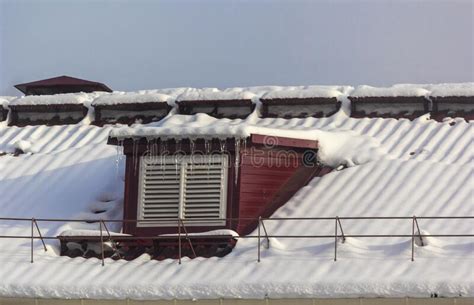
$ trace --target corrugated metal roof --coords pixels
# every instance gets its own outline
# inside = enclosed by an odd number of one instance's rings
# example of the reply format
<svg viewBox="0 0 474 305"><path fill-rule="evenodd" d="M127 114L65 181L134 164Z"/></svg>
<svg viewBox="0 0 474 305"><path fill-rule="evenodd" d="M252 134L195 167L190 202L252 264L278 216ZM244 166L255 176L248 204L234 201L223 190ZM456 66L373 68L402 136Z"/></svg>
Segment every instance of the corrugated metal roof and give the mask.
<svg viewBox="0 0 474 305"><path fill-rule="evenodd" d="M239 298L336 296L423 296L433 291L445 296L472 295L472 241L467 239L434 240L430 246L416 249L416 262L410 262L409 239L351 239L339 246L339 261L333 262L333 240L295 240L283 239L270 241L270 249L264 250L262 262L257 264L255 240L240 240L231 254L223 258L185 260L180 267L173 259L161 262L149 261L146 256L130 262L107 260L105 268L100 268L97 260L72 259L36 251L36 263L29 264L29 247L22 241L0 241L2 248L0 252L0 295L13 295L57 297L134 298L207 298L230 297ZM422 117L414 121L376 118L354 119L340 113L330 118L282 119L267 118L252 120L253 125L275 129L305 130L314 129L338 131L347 130L376 139L389 157L317 177L272 216L276 217L319 216L460 216L473 214L473 165L473 123L458 119L439 122ZM111 127L102 128L84 125L58 126L0 127L0 151L11 151L20 140L30 142L33 155L15 157L7 156L0 157L0 216L8 216L91 217L87 207L105 192L120 192L123 185L117 181L123 168L117 168L116 149L105 144ZM388 223L379 221L367 222L348 220L342 222L346 234L393 233L410 234L411 222L398 220ZM309 222L267 221L269 234L333 234L334 222ZM448 220L428 221L420 220L421 229L433 233L473 233L473 223ZM10 225L1 222L0 234L29 234L29 224ZM69 223L64 226L41 224L44 234L53 235L75 226ZM121 214L107 214L112 218Z"/></svg>

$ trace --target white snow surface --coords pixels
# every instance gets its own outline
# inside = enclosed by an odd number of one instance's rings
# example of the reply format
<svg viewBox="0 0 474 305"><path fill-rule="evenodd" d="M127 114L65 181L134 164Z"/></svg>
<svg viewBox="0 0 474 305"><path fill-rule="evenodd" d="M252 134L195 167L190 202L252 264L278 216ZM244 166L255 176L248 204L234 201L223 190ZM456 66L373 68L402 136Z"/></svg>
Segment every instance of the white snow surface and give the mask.
<svg viewBox="0 0 474 305"><path fill-rule="evenodd" d="M40 240L34 242L35 262L31 265L29 241L22 239L0 239L0 296L26 297L122 299L174 299L334 297L428 297L433 293L443 296L474 296L474 240L470 238L440 238L428 238L428 246L415 246L415 262L410 261L411 249L410 238L348 238L345 243L338 242L338 260L334 263L334 239L307 239L271 238L269 244L262 240L262 261L257 264L257 239L240 239L232 253L223 258L184 258L181 266L174 260L155 261L144 255L132 261L106 259L104 268L97 259L59 257L58 241L47 241L48 252L43 252ZM130 128L135 132L152 129L155 136L162 136L176 128L197 136L219 134L219 129L228 128L221 136L245 135L254 132L319 140L327 160L346 161L351 167L314 179L271 217L398 216L473 216L473 123L456 118L437 122L425 115L416 120L372 118L355 119L340 112L331 117L298 119L259 118L254 114L245 120L213 119L205 115L183 116L171 114L161 122ZM80 124L63 126L0 127L0 152L13 152L20 142L28 143L31 153L15 157L8 155L0 156L0 217L87 219L122 219L124 180L124 159L117 155L117 148L106 144L109 133L121 134L125 129L111 126L101 127ZM265 220L265 226L270 235L287 235L334 234L334 221L284 220ZM411 234L411 224L409 220L341 220L345 234ZM474 234L474 220L419 219L420 229L431 234ZM44 236L56 236L68 230L99 230L99 223L40 222L39 226ZM30 235L31 223L27 221L0 221L0 235ZM121 233L121 228L117 225L108 227L112 232ZM258 97L266 90L259 89Z"/></svg>
<svg viewBox="0 0 474 305"><path fill-rule="evenodd" d="M133 92L129 93L125 92L114 92L114 93L102 95L93 101L91 105L105 105L128 104L138 103L159 102L165 102L172 101L171 96L165 94L157 93L137 93Z"/></svg>
<svg viewBox="0 0 474 305"><path fill-rule="evenodd" d="M226 236L239 237L239 234L236 232L232 230L228 229L219 229L217 230L213 230L204 232L194 233L187 233L188 236L208 236L206 235L215 236ZM178 236L179 234L162 234L158 236ZM182 236L183 234L183 233L181 234Z"/></svg>
<svg viewBox="0 0 474 305"><path fill-rule="evenodd" d="M344 94L353 90L353 87L347 86L300 86L298 87L284 87L278 90L273 90L269 92L262 96L263 99L272 99L295 98L307 98L316 97L327 98L338 97Z"/></svg>
<svg viewBox="0 0 474 305"><path fill-rule="evenodd" d="M269 86L239 87L222 89L214 88L192 88L188 87L142 90L131 92L114 91L113 93L102 92L84 93L73 93L49 95L14 97L0 97L0 103L8 101L13 105L34 105L57 104L85 104L89 103L98 104L143 103L151 100L171 103L175 100L181 101L186 100L221 100L250 99L256 102L260 98L270 99L285 98L335 97L342 101L348 96L362 97L367 96L474 96L474 82L464 83L426 84L397 84L390 87L374 87L366 85L362 85L355 88L351 86L323 86L319 85L301 86Z"/></svg>
<svg viewBox="0 0 474 305"><path fill-rule="evenodd" d="M349 95L356 97L370 97L379 96L396 97L419 96L474 96L474 82L468 83L459 83L437 84L397 84L390 87L374 87L366 85L359 86Z"/></svg>
<svg viewBox="0 0 474 305"><path fill-rule="evenodd" d="M429 87L431 92L430 93L431 96L438 96L442 97L449 96L474 96L474 82L469 83L457 83L452 84L448 83L446 84L442 84L432 85Z"/></svg>
<svg viewBox="0 0 474 305"><path fill-rule="evenodd" d="M372 137L357 134L350 130L321 130L317 128L293 129L282 127L278 128L274 127L260 126L261 119L251 116L245 120L217 119L205 114L200 113L195 115L172 115L159 122L146 125L141 125L130 127L126 126L112 130L111 136L121 140L125 138L190 138L194 139L201 138L246 138L253 134L260 134L268 136L278 136L318 141L319 147L318 157L324 164L335 167L342 164L349 166L366 163L384 157L385 153L376 139Z"/></svg>
<svg viewBox="0 0 474 305"><path fill-rule="evenodd" d="M102 234L100 230L67 230L63 231L58 235L63 237L74 236L88 236L95 237L103 235L104 236L108 236L109 233L111 237L112 236L131 236L130 234L126 234L114 232L110 232L108 233L104 228L102 231Z"/></svg>
<svg viewBox="0 0 474 305"><path fill-rule="evenodd" d="M185 101L208 100L253 100L257 95L248 91L242 90L239 88L232 89L223 91L207 90L198 90L186 92L182 94L178 97L178 101Z"/></svg>
<svg viewBox="0 0 474 305"><path fill-rule="evenodd" d="M51 95L32 95L20 97L10 101L9 105L44 105L67 104L86 104L91 103L93 99L105 93L99 92L95 92L91 93L71 93Z"/></svg>
<svg viewBox="0 0 474 305"><path fill-rule="evenodd" d="M0 96L0 108L2 107L7 108L10 101L16 98L17 97L9 96Z"/></svg>

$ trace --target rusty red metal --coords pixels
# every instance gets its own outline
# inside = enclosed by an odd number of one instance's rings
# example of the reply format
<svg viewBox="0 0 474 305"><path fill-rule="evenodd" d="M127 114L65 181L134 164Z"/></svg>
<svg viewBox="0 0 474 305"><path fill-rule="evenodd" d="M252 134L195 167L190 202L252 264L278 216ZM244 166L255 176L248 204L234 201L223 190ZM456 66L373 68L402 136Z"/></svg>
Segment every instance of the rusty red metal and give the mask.
<svg viewBox="0 0 474 305"><path fill-rule="evenodd" d="M257 144L263 144L267 146L272 146L279 147L277 146L286 147L290 147L316 149L318 148L318 141L314 140L310 140L290 138L286 137L274 136L269 136L257 134L251 134L251 142Z"/></svg>
<svg viewBox="0 0 474 305"><path fill-rule="evenodd" d="M99 82L90 81L63 75L58 77L35 81L27 83L18 84L13 86L22 92L27 95L46 95L62 93L87 92L100 91L113 92L110 88L104 84Z"/></svg>

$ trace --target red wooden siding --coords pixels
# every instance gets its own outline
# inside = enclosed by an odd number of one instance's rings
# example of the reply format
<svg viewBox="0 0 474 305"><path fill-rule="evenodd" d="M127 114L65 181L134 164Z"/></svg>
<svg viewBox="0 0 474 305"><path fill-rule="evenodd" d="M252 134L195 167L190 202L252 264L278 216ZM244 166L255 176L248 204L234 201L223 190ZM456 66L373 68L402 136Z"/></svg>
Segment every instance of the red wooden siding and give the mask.
<svg viewBox="0 0 474 305"><path fill-rule="evenodd" d="M272 201L274 197L282 187L294 174L301 166L301 162L299 158L287 158L287 154L275 155L270 151L266 151L264 156L259 155L257 161L255 155L244 153L241 157L239 199L239 216L240 220L236 229L239 234L247 234L254 229L256 223L254 219L259 218Z"/></svg>

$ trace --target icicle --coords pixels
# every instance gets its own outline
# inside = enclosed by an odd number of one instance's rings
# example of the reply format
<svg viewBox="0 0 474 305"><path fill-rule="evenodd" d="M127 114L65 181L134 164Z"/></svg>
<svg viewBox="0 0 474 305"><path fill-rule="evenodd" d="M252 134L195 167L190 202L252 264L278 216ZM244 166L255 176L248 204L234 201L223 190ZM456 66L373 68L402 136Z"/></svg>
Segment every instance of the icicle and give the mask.
<svg viewBox="0 0 474 305"><path fill-rule="evenodd" d="M220 152L223 154L225 152L226 148L226 139L219 139L220 145Z"/></svg>
<svg viewBox="0 0 474 305"><path fill-rule="evenodd" d="M210 175L210 169L212 164L211 147L210 143L211 144L209 139L205 139L204 142L205 149L205 153L207 160L207 179L209 179Z"/></svg>
<svg viewBox="0 0 474 305"><path fill-rule="evenodd" d="M181 142L182 143L181 139L176 139L175 153L180 152L182 147L180 146L182 146Z"/></svg>
<svg viewBox="0 0 474 305"><path fill-rule="evenodd" d="M115 161L116 171L116 176L119 177L119 167L121 151L120 139L116 147L116 157Z"/></svg>
<svg viewBox="0 0 474 305"><path fill-rule="evenodd" d="M156 163L157 161L158 156L157 155L158 152L157 147L157 142L156 144L157 140L156 139L152 139L151 142L151 151L150 153L152 156L153 163Z"/></svg>
<svg viewBox="0 0 474 305"><path fill-rule="evenodd" d="M168 141L163 141L162 143L163 149L163 153L165 156L169 155L168 145Z"/></svg>
<svg viewBox="0 0 474 305"><path fill-rule="evenodd" d="M195 151L195 144L196 144L194 139L189 139L190 143L191 156L192 155L194 155Z"/></svg>
<svg viewBox="0 0 474 305"><path fill-rule="evenodd" d="M234 168L235 174L235 184L237 185L238 178L239 174L240 160L240 151L241 139L237 138L235 138L235 164Z"/></svg>
<svg viewBox="0 0 474 305"><path fill-rule="evenodd" d="M146 148L146 155L149 156L151 155L151 151L150 140L149 138L146 138L147 143Z"/></svg>
<svg viewBox="0 0 474 305"><path fill-rule="evenodd" d="M164 180L164 177L166 162L163 161L165 161L166 145L166 141L163 141L163 139L160 143L160 168L162 172L162 180Z"/></svg>
<svg viewBox="0 0 474 305"><path fill-rule="evenodd" d="M205 139L204 141L205 151L206 155L209 155L210 153L210 141L209 139Z"/></svg>
<svg viewBox="0 0 474 305"><path fill-rule="evenodd" d="M132 147L133 153L132 151L134 163L134 174L136 177L138 170L138 158L139 160L138 151L138 140L134 139L133 138L133 143Z"/></svg>
<svg viewBox="0 0 474 305"><path fill-rule="evenodd" d="M243 150L245 154L247 147L247 138L245 138L241 141L243 141Z"/></svg>
<svg viewBox="0 0 474 305"><path fill-rule="evenodd" d="M175 170L175 180L177 183L179 174L178 165L178 154L176 153L174 154Z"/></svg>

